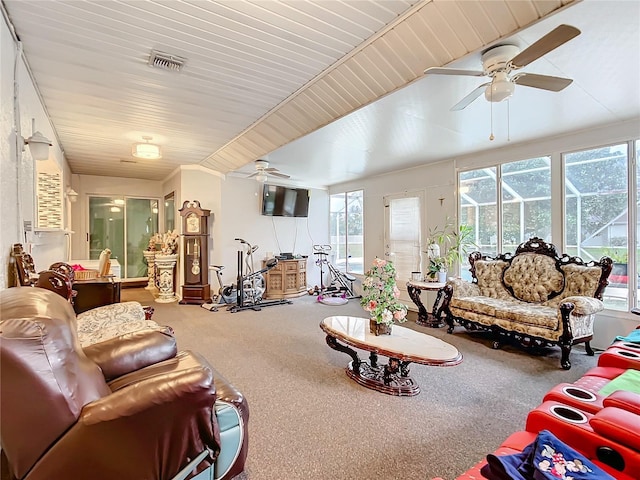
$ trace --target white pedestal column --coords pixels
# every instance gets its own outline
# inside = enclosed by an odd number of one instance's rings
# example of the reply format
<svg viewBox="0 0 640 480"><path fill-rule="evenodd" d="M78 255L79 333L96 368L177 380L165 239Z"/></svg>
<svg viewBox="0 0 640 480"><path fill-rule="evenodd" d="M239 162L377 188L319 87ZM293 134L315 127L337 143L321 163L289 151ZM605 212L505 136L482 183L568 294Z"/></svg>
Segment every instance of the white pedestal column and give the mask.
<svg viewBox="0 0 640 480"><path fill-rule="evenodd" d="M159 291L159 296L154 300L159 303L170 303L178 300L174 293L174 268L176 264L178 256L177 254L169 255L155 254L155 264L157 268Z"/></svg>
<svg viewBox="0 0 640 480"><path fill-rule="evenodd" d="M148 268L148 285L144 288L147 290L156 290L155 281L155 268L154 270L156 251L150 251L146 250L142 252L146 260Z"/></svg>

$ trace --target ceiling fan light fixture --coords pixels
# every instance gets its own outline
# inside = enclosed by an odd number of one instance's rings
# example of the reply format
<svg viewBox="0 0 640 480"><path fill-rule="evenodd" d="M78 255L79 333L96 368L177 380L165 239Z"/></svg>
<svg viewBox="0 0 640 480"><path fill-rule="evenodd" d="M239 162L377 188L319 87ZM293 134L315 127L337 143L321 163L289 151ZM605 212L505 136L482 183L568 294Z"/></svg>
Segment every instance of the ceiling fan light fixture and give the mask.
<svg viewBox="0 0 640 480"><path fill-rule="evenodd" d="M266 173L262 172L260 172L254 177L256 181L262 183L266 182L267 178L267 177Z"/></svg>
<svg viewBox="0 0 640 480"><path fill-rule="evenodd" d="M506 73L500 72L495 75L495 76L491 84L486 87L485 92L485 99L491 102L501 102L512 96L515 90L515 85L508 77Z"/></svg>
<svg viewBox="0 0 640 480"><path fill-rule="evenodd" d="M132 150L132 155L137 158L140 158L152 160L156 160L162 158L162 153L159 145L149 143L152 137L146 136L142 136L146 143L137 143L133 145Z"/></svg>

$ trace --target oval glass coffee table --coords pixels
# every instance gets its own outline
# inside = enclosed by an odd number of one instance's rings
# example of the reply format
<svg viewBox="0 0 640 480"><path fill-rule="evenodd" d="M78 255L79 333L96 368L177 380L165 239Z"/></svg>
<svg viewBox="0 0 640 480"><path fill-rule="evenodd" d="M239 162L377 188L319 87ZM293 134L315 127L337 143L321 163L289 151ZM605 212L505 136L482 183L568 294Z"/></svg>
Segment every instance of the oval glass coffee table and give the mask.
<svg viewBox="0 0 640 480"><path fill-rule="evenodd" d="M462 355L455 347L437 338L394 324L391 335L376 336L369 331L369 319L346 316L332 316L326 318L320 323L320 327L326 334L326 343L333 349L348 354L352 359L346 369L347 375L361 385L388 394L400 396L413 396L420 393L420 388L409 374L409 363L417 363L432 366L453 366L462 362ZM370 352L368 362L361 360L356 350L351 347ZM387 365L378 365L378 354L389 358Z"/></svg>

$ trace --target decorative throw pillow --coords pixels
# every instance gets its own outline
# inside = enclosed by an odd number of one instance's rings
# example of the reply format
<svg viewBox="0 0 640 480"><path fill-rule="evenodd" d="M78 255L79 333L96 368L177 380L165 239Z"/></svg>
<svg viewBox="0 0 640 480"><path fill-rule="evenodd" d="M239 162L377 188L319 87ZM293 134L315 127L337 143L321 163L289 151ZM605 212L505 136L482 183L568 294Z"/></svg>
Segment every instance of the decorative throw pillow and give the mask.
<svg viewBox="0 0 640 480"><path fill-rule="evenodd" d="M599 284L602 271L600 267L590 267L582 265L568 264L560 266L565 274L565 288L562 293L562 297L575 296L586 296L593 297Z"/></svg>

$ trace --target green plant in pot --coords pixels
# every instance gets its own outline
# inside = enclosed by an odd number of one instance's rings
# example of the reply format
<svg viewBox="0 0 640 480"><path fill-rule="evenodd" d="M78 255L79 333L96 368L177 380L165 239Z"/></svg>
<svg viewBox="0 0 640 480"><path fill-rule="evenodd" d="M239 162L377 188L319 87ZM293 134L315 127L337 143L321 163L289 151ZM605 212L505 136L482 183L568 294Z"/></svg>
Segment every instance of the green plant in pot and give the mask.
<svg viewBox="0 0 640 480"><path fill-rule="evenodd" d="M432 279L436 279L440 282L446 282L446 276L448 271L456 264L462 262L470 250L476 246L472 239L473 234L473 230L471 226L463 224L456 226L452 220L448 218L445 224L441 229L438 225L429 231L427 238L427 250L424 252L428 254L429 263L427 276Z"/></svg>

